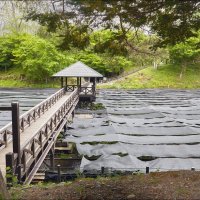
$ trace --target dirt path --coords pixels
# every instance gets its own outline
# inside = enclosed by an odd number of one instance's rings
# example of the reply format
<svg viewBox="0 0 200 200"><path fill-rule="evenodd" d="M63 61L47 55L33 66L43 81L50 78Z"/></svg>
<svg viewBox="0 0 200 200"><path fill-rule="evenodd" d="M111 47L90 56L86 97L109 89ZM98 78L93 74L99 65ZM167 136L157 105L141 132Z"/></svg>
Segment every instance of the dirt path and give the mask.
<svg viewBox="0 0 200 200"><path fill-rule="evenodd" d="M114 83L114 82L122 80L128 76L129 76L142 70L149 67L150 66L146 66L144 67L140 67L133 69L135 70L130 71L127 73L117 76L118 77L109 78L103 83L101 85L110 83Z"/></svg>

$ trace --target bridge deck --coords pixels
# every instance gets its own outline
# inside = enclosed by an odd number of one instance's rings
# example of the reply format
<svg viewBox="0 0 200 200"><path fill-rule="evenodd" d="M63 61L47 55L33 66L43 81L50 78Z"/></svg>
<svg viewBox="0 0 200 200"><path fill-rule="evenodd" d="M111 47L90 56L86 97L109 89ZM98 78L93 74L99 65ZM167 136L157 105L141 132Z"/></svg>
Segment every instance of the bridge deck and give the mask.
<svg viewBox="0 0 200 200"><path fill-rule="evenodd" d="M58 100L55 104L39 118L22 132L20 136L21 142L21 147L22 147L36 134L42 127L56 112L64 102L66 102L69 97L69 94L71 93L66 93L63 97ZM5 157L6 159L6 154L10 152L13 152L12 142L10 142L7 147L1 150L0 153L0 168L4 177L5 177L6 173L6 162Z"/></svg>

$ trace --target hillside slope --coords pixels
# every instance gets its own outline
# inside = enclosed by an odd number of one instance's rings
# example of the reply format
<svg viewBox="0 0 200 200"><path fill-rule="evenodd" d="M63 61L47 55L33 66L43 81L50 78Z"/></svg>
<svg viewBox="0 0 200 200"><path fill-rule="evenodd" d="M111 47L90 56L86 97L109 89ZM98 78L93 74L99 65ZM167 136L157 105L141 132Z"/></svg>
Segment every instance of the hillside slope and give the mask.
<svg viewBox="0 0 200 200"><path fill-rule="evenodd" d="M18 68L12 68L12 69L5 71L0 71L0 88L59 88L60 86L60 82L58 79L54 80L53 79L48 81L49 82L34 82L24 78L23 74L23 70Z"/></svg>
<svg viewBox="0 0 200 200"><path fill-rule="evenodd" d="M147 68L133 74L125 77L121 79L112 81L107 83L100 84L98 88L122 89L126 89L155 88L172 88L193 89L200 88L200 64L198 65L194 65L188 66L185 73L184 73L182 78L180 80L180 74L181 70L180 66L172 65L165 65L161 66L157 69L153 69L152 67Z"/></svg>
<svg viewBox="0 0 200 200"><path fill-rule="evenodd" d="M157 69L154 69L151 67L146 68L130 75L126 76L122 78L98 85L98 88L122 89L133 89L156 88L170 88L191 89L195 89L200 88L200 64L198 65L192 65L187 67L186 71L183 75L182 79L179 77L181 70L180 66L170 65L165 65L161 66ZM25 88L52 88L56 87L56 88L60 86L59 80L51 80L46 83L38 82L31 82L22 78L21 75L21 71L15 68L6 72L0 72L0 86L1 88L5 87L16 88L22 87Z"/></svg>

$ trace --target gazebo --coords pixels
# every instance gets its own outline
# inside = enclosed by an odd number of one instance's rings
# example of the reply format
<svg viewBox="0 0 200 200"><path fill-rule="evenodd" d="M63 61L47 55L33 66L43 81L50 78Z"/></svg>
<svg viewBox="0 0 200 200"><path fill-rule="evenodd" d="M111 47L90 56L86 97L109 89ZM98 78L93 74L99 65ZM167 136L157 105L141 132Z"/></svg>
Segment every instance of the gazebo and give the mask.
<svg viewBox="0 0 200 200"><path fill-rule="evenodd" d="M69 66L53 75L53 77L60 77L61 79L61 85L62 89L64 86L67 92L71 92L78 88L80 101L81 100L88 100L92 101L95 100L96 96L96 81L103 78L103 75L102 75L93 69L89 67L83 63L79 61ZM68 84L68 78L76 78L76 84ZM84 78L84 83L83 81Z"/></svg>

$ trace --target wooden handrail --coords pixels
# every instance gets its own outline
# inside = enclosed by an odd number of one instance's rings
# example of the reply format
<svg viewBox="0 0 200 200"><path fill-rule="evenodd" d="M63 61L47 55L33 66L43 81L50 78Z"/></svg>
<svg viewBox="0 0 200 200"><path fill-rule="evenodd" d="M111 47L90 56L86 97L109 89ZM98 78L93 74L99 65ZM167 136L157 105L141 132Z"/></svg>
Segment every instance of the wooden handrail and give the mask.
<svg viewBox="0 0 200 200"><path fill-rule="evenodd" d="M54 131L61 122L66 115L67 115L74 105L78 103L79 94L78 96L78 89L75 90L75 91L70 94L67 100L60 107L48 120L30 139L29 141L25 143L21 149L22 155L20 159L21 159L22 169L22 176L27 170L28 166L30 166L34 160L34 157L38 157L37 156L42 150L44 146L52 135Z"/></svg>
<svg viewBox="0 0 200 200"><path fill-rule="evenodd" d="M62 88L54 94L49 97L31 109L20 116L20 129L22 133L26 127L31 125L31 123L41 116L43 114L62 97L65 93L65 89L63 88ZM0 151L3 147L4 149L11 140L12 142L12 124L11 122L7 124L7 125L0 129L0 146Z"/></svg>
<svg viewBox="0 0 200 200"><path fill-rule="evenodd" d="M92 85L91 87L90 83L88 86L88 83L86 83L84 84L79 87L76 85L68 85L66 86L66 90L67 92L71 92L75 90L77 87L79 90L80 96L81 94L86 95L94 95L95 97L95 86Z"/></svg>

